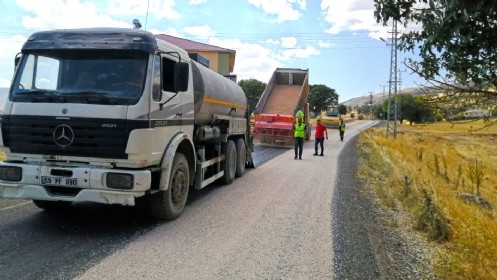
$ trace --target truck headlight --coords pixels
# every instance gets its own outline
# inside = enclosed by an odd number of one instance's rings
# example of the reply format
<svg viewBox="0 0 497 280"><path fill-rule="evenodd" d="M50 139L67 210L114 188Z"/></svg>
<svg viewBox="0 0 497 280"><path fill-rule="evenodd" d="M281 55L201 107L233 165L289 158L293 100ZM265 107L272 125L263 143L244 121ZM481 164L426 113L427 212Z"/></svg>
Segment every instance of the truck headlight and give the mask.
<svg viewBox="0 0 497 280"><path fill-rule="evenodd" d="M22 177L22 169L21 167L11 166L0 166L0 180L6 181L17 182L21 181Z"/></svg>
<svg viewBox="0 0 497 280"><path fill-rule="evenodd" d="M132 174L122 173L116 173L110 172L112 173L107 173L106 180L106 185L108 188L119 189L124 189L128 190L133 188L134 184L134 177Z"/></svg>

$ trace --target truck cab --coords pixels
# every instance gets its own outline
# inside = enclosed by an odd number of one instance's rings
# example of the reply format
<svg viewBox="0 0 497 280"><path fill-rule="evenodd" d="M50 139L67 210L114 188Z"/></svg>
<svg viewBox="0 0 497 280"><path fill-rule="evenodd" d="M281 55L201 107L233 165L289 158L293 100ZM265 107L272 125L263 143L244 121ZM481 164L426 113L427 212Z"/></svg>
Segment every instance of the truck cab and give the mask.
<svg viewBox="0 0 497 280"><path fill-rule="evenodd" d="M214 86L236 90L245 98L243 92L236 84L192 61L185 50L155 38L153 34L143 30L116 28L90 28L85 29L42 31L32 34L22 47L22 52L16 59L16 70L1 121L0 145L5 147L7 158L0 165L0 197L33 199L36 205L47 210L58 209L76 201L89 201L108 204L134 205L137 198L151 195L150 206L154 216L163 219L175 219L180 215L186 202L189 188L195 186L200 188L224 176L226 170L235 172L237 159L222 153L229 139L249 139L240 123L249 121L239 116L223 116L224 111L231 112L231 108L210 112L211 106L205 105L206 83L210 81ZM238 114L243 114L243 101L239 101ZM234 122L239 129L230 130Z"/></svg>

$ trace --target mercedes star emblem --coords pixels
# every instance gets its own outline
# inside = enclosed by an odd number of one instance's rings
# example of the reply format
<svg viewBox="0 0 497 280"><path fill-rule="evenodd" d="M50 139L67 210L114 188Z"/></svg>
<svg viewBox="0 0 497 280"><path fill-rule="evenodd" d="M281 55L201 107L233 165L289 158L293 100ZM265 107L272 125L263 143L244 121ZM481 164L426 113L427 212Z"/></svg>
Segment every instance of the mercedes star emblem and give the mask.
<svg viewBox="0 0 497 280"><path fill-rule="evenodd" d="M63 124L56 127L53 133L53 138L55 143L60 147L65 148L72 144L74 140L74 133L71 127L67 125Z"/></svg>

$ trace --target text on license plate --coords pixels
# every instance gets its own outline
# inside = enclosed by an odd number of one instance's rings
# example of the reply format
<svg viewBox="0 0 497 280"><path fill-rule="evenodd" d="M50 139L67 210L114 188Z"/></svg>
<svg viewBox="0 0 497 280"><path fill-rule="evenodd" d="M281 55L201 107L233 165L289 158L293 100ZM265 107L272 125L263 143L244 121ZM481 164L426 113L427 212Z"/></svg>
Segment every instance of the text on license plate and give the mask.
<svg viewBox="0 0 497 280"><path fill-rule="evenodd" d="M48 185L67 186L77 186L77 178L66 178L45 176L41 176L41 184L44 185Z"/></svg>

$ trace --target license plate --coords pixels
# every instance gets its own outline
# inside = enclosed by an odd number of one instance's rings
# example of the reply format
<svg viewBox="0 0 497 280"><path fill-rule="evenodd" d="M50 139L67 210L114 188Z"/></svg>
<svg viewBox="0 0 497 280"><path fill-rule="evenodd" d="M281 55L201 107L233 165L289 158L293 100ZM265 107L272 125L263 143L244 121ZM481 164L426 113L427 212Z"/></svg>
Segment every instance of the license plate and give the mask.
<svg viewBox="0 0 497 280"><path fill-rule="evenodd" d="M73 187L77 186L77 178L70 178L58 177L42 176L41 179L41 184L44 185L66 186Z"/></svg>

